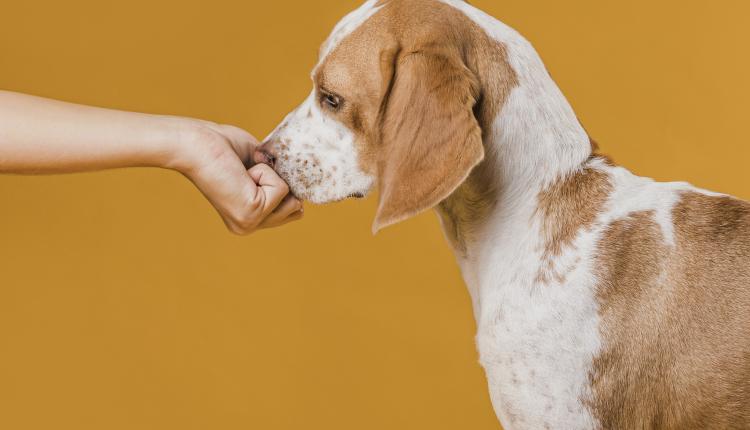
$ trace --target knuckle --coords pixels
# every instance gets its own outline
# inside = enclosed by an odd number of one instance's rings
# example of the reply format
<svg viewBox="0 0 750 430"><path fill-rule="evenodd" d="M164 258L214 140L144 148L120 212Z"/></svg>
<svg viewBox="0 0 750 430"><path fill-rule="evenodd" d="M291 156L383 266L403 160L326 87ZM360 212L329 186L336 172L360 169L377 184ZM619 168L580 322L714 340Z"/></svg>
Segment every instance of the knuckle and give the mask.
<svg viewBox="0 0 750 430"><path fill-rule="evenodd" d="M259 164L257 164L251 168L259 172L264 172L268 173L273 172L273 171L269 165L262 163Z"/></svg>

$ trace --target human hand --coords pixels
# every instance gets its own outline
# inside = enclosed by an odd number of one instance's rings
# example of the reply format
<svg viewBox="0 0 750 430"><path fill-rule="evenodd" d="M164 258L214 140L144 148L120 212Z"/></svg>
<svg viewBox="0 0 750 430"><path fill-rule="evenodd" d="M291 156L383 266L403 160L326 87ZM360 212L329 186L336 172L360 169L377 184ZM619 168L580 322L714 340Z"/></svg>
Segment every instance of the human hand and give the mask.
<svg viewBox="0 0 750 430"><path fill-rule="evenodd" d="M167 166L179 171L195 184L216 209L231 232L242 235L250 234L258 229L276 227L303 218L303 207L301 202L289 193L288 185L280 178L272 168L264 164L258 164L251 167L254 152L259 143L253 136L240 128L197 120L189 120L179 118L177 143Z"/></svg>

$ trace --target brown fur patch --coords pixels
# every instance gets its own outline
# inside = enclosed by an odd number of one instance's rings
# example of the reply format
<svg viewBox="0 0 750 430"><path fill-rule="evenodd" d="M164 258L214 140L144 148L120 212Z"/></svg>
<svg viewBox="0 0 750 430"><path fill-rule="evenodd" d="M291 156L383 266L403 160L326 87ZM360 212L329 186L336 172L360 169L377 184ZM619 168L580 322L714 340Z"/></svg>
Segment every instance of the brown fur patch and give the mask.
<svg viewBox="0 0 750 430"><path fill-rule="evenodd" d="M544 246L540 268L535 279L535 284L548 284L553 280L561 284L565 281L570 271L574 270L576 265L569 267L555 267L554 258L560 255L565 247L571 245L577 235L580 231L591 227L602 210L612 190L612 185L608 176L605 172L589 167L584 168L559 180L540 193L538 197L539 204L537 210L542 219L542 232L544 240Z"/></svg>
<svg viewBox="0 0 750 430"><path fill-rule="evenodd" d="M597 269L603 350L595 359L591 376L593 395L590 406L604 429L746 429L750 427L750 250L750 204L727 197L713 197L688 191L673 210L675 247L667 245L651 212L640 212L614 222L608 227L599 244Z"/></svg>
<svg viewBox="0 0 750 430"><path fill-rule="evenodd" d="M402 220L435 206L453 192L463 181L484 156L480 129L472 111L477 99L479 90L477 80L454 55L424 49L403 57L398 66L390 99L386 108L382 123L382 138L378 174L380 202L375 222L375 230Z"/></svg>
<svg viewBox="0 0 750 430"><path fill-rule="evenodd" d="M563 247L570 244L580 230L591 226L601 211L612 190L612 185L607 174L600 170L587 167L559 180L540 193L538 197L539 204L538 209L543 219L543 231L546 243L544 255L550 257L558 256L562 251Z"/></svg>

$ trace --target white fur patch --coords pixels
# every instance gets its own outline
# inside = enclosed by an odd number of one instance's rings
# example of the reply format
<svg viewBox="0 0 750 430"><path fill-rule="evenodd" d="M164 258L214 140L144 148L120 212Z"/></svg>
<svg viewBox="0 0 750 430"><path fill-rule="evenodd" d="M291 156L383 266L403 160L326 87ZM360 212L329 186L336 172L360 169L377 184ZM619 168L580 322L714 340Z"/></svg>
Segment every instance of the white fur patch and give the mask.
<svg viewBox="0 0 750 430"><path fill-rule="evenodd" d="M648 211L653 212L653 219L660 228L664 242L669 246L674 246L674 227L672 217L672 209L679 199L679 192L696 190L690 184L681 182L665 183L659 183L647 178L638 177L622 167L614 167L604 166L601 168L609 173L614 186L614 191L607 205L607 214L599 221L603 224L608 224L614 221L625 218L636 212Z"/></svg>
<svg viewBox="0 0 750 430"><path fill-rule="evenodd" d="M273 143L277 159L276 170L288 183L293 193L300 198L319 204L340 200L355 194L366 195L373 186L374 178L360 168L354 134L340 122L321 111L314 91L306 101L288 116L266 140Z"/></svg>

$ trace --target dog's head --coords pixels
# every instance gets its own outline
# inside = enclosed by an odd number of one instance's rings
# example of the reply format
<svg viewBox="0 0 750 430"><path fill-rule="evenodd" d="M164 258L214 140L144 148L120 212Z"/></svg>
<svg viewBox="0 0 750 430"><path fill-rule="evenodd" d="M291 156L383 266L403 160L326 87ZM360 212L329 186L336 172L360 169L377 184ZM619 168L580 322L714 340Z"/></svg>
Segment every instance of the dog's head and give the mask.
<svg viewBox="0 0 750 430"><path fill-rule="evenodd" d="M366 195L377 184L380 196L378 212L373 227L375 231L435 206L451 194L483 158L482 132L474 111L482 91L477 75L468 64L468 19L457 10L438 0L371 0L341 21L321 49L320 59L312 74L314 89L304 103L291 113L267 139L255 158L273 165L298 197L318 204Z"/></svg>

